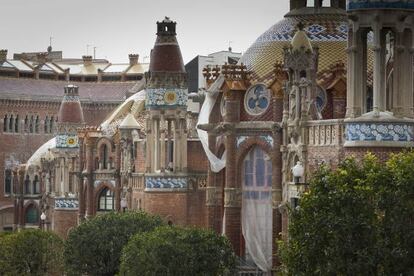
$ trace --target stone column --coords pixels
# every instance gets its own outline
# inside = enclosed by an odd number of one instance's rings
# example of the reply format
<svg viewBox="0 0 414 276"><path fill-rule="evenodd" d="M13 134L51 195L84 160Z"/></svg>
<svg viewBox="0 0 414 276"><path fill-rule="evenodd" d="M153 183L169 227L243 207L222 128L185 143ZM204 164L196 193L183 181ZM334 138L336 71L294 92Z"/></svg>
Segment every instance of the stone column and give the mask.
<svg viewBox="0 0 414 276"><path fill-rule="evenodd" d="M18 171L14 169L12 173L13 173L13 183L14 203L14 215L13 226L13 230L17 230L19 223L19 199L21 192L21 188L20 190L21 185L20 184Z"/></svg>
<svg viewBox="0 0 414 276"><path fill-rule="evenodd" d="M214 230L218 233L222 232L221 231L218 221L222 218L218 218L219 214L220 216L219 209L219 205L220 203L217 196L217 191L219 186L216 182L216 174L211 169L210 163L207 174L206 202L207 220L207 227L208 227ZM214 154L216 151L216 136L209 133L208 138L209 148Z"/></svg>
<svg viewBox="0 0 414 276"><path fill-rule="evenodd" d="M240 185L237 181L236 152L237 154L237 138L236 133L232 130L231 125L225 134L226 162L226 170L224 194L224 232L231 242L234 250L237 255L241 254L240 242L241 236L241 199L242 193ZM235 123L239 121L240 101L237 92L231 91L225 93L226 101L226 112L223 120L227 123Z"/></svg>
<svg viewBox="0 0 414 276"><path fill-rule="evenodd" d="M176 119L172 122L174 122L174 139L173 137L174 142L173 157L173 162L174 172L179 172L180 170L180 157L179 159L180 153L180 132L179 119Z"/></svg>
<svg viewBox="0 0 414 276"><path fill-rule="evenodd" d="M403 43L404 49L404 55L403 62L404 60L404 65L403 74L404 72L403 81L403 85L404 97L403 101L404 105L404 116L411 118L413 118L413 62L413 46L412 42L413 38L412 37L413 35L411 30L405 30L404 33Z"/></svg>
<svg viewBox="0 0 414 276"><path fill-rule="evenodd" d="M122 191L121 182L121 175L120 171L121 167L121 148L120 139L117 139L116 143L115 144L115 191L115 210L118 212L122 211L121 210L121 204L120 206L121 198L121 189ZM131 154L128 151L127 154Z"/></svg>
<svg viewBox="0 0 414 276"><path fill-rule="evenodd" d="M276 245L276 241L280 238L280 234L282 231L282 215L279 209L279 207L282 202L282 155L281 151L282 135L282 130L275 129L273 133L273 149L272 156L273 154L272 163L272 204L273 212L272 210L273 225L272 229L273 234L272 243L273 252L274 260L274 265L279 262L278 253L278 249Z"/></svg>
<svg viewBox="0 0 414 276"><path fill-rule="evenodd" d="M93 166L94 166L93 151L94 142L92 138L87 138L86 143L86 166L87 188L87 207L86 216L88 219L94 216L95 212L94 203L94 187Z"/></svg>
<svg viewBox="0 0 414 276"><path fill-rule="evenodd" d="M164 116L164 114L161 114L160 120L159 124L160 124L159 128L160 134L160 168L161 172L164 172L166 167L166 149L165 145L166 141L166 125L165 127L166 122Z"/></svg>
<svg viewBox="0 0 414 276"><path fill-rule="evenodd" d="M187 172L187 132L186 121L184 117L183 119L179 120L181 121L180 134L180 159L180 163L181 171L183 172Z"/></svg>
<svg viewBox="0 0 414 276"><path fill-rule="evenodd" d="M152 120L151 118L147 119L147 120L146 147L146 157L145 164L146 172L153 172L152 160L153 142L153 137L154 133L152 129L153 123L152 125Z"/></svg>
<svg viewBox="0 0 414 276"><path fill-rule="evenodd" d="M403 89L403 85L404 81L403 80L404 70L403 66L404 62L403 60L404 56L403 54L404 50L403 41L403 32L398 30L395 34L394 60L393 69L393 107L392 111L396 117L401 117L404 115L403 106L403 96L404 92Z"/></svg>
<svg viewBox="0 0 414 276"><path fill-rule="evenodd" d="M78 223L81 223L85 218L85 204L84 185L84 180L83 173L85 161L84 158L84 138L80 138L79 141L79 158L78 179Z"/></svg>
<svg viewBox="0 0 414 276"><path fill-rule="evenodd" d="M384 45L383 40L382 27L380 23L376 21L372 27L374 35L374 45L373 49L374 53L374 57L373 80L373 111L376 112L384 111L385 107L383 103L384 98L383 91L384 91L385 79L384 69L385 63L384 49L382 48Z"/></svg>
<svg viewBox="0 0 414 276"><path fill-rule="evenodd" d="M25 167L23 166L21 166L18 171L19 179L19 191L17 207L18 217L17 228L20 229L24 228L25 223L24 214L24 193L25 171Z"/></svg>

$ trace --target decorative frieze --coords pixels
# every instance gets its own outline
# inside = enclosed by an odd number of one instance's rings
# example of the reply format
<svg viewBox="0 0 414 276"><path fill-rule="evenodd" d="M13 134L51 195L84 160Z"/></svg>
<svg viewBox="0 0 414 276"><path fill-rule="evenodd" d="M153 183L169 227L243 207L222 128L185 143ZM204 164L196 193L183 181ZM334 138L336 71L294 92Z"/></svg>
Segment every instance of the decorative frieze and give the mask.
<svg viewBox="0 0 414 276"><path fill-rule="evenodd" d="M413 128L413 124L403 123L392 123L384 122L378 123L356 122L346 123L346 141L371 141L400 142L414 142Z"/></svg>
<svg viewBox="0 0 414 276"><path fill-rule="evenodd" d="M146 177L145 180L145 188L148 189L185 189L188 187L187 178L181 177Z"/></svg>
<svg viewBox="0 0 414 276"><path fill-rule="evenodd" d="M65 209L74 210L78 209L79 205L78 199L74 198L55 198L55 202L54 209Z"/></svg>
<svg viewBox="0 0 414 276"><path fill-rule="evenodd" d="M146 107L175 107L180 106L184 107L187 106L188 94L187 89L173 88L146 88Z"/></svg>
<svg viewBox="0 0 414 276"><path fill-rule="evenodd" d="M256 136L261 139L262 139L271 147L273 147L273 137L270 135L264 135L260 136ZM257 137L255 136L238 136L237 139L237 147L238 147L245 141L249 138L253 137Z"/></svg>
<svg viewBox="0 0 414 276"><path fill-rule="evenodd" d="M219 198L220 189L217 187L207 187L206 190L206 206L218 206L220 205Z"/></svg>
<svg viewBox="0 0 414 276"><path fill-rule="evenodd" d="M241 207L242 197L242 192L240 188L225 188L224 191L224 207Z"/></svg>

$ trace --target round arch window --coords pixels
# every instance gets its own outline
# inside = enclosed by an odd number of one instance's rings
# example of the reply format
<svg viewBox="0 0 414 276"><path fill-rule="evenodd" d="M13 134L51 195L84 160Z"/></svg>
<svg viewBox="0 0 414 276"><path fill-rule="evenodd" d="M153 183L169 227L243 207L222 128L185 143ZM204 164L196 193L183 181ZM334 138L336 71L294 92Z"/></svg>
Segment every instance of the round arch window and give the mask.
<svg viewBox="0 0 414 276"><path fill-rule="evenodd" d="M270 92L264 84L256 84L248 89L246 92L244 100L245 111L246 110L248 114L256 116L262 114L266 111L270 104Z"/></svg>

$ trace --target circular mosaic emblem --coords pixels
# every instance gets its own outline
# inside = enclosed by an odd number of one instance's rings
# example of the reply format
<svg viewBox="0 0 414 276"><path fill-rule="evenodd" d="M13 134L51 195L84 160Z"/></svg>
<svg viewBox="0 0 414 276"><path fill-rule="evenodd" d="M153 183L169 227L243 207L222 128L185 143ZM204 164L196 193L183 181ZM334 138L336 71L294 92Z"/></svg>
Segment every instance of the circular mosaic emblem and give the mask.
<svg viewBox="0 0 414 276"><path fill-rule="evenodd" d="M71 137L67 139L67 144L70 145L75 145L76 142L74 138Z"/></svg>
<svg viewBox="0 0 414 276"><path fill-rule="evenodd" d="M177 97L176 93L171 91L167 91L169 92L166 92L164 96L164 100L166 104L172 104L176 103Z"/></svg>
<svg viewBox="0 0 414 276"><path fill-rule="evenodd" d="M270 101L270 93L266 86L263 84L256 84L248 89L245 95L244 101L244 105L247 112L251 115L255 115L255 116L263 114L267 109L269 107Z"/></svg>

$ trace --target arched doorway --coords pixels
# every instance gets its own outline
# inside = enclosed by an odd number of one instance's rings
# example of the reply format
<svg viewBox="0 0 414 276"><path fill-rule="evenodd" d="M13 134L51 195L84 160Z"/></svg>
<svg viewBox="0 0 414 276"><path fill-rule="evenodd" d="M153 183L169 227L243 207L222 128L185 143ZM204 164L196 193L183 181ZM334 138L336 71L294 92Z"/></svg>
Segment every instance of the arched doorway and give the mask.
<svg viewBox="0 0 414 276"><path fill-rule="evenodd" d="M39 213L37 208L32 204L33 205L29 205L26 209L25 216L25 224L38 224L39 222Z"/></svg>
<svg viewBox="0 0 414 276"><path fill-rule="evenodd" d="M242 189L243 193L242 202L242 231L245 242L245 256L247 261L252 260L262 271L270 271L272 267L272 228L273 224L272 219L272 164L271 159L268 154L258 146L254 146L248 153L243 161L241 177L242 181Z"/></svg>

